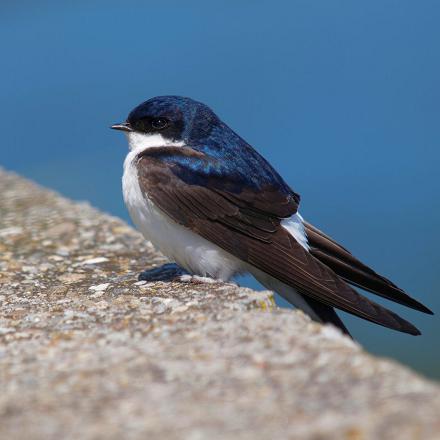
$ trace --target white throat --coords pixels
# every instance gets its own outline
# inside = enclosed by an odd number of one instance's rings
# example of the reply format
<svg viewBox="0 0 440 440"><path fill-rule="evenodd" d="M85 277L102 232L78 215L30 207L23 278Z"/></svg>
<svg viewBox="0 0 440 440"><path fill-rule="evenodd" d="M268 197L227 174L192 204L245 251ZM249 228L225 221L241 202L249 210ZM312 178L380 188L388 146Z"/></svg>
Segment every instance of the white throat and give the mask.
<svg viewBox="0 0 440 440"><path fill-rule="evenodd" d="M164 147L171 146L175 147L184 146L184 141L173 141L173 140L164 138L161 134L148 134L136 132L129 132L125 135L127 135L128 142L131 152L134 152L138 153L147 149L150 148Z"/></svg>
<svg viewBox="0 0 440 440"><path fill-rule="evenodd" d="M136 162L139 154L147 149L161 147L184 146L184 142L177 142L169 141L159 134L151 135L129 132L127 136L130 148L124 163L123 186L123 196L130 215L134 223L147 240L151 241L155 247L168 257L190 272L204 276L209 276L227 281L237 272L240 272L242 264L239 260L188 229L178 224L156 207L147 195L143 193L140 187Z"/></svg>

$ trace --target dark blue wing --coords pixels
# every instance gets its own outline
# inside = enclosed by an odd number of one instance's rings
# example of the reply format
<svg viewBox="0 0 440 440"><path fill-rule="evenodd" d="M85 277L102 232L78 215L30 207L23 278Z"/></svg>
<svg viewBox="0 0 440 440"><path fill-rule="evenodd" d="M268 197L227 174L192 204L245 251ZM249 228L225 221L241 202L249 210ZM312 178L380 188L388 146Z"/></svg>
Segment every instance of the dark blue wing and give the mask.
<svg viewBox="0 0 440 440"><path fill-rule="evenodd" d="M142 193L173 220L240 259L294 288L298 293L331 307L335 307L384 326L412 334L419 334L418 330L411 324L392 312L362 296L348 285L333 271L301 246L281 225L281 219L297 211L298 204L294 194L273 183L268 183L263 179L252 182L240 173L226 173L223 165L202 152L186 147L149 149L140 156L137 165L139 182Z"/></svg>
<svg viewBox="0 0 440 440"><path fill-rule="evenodd" d="M208 152L206 148L195 149L185 147L148 149L148 157L153 157L168 165L172 173L179 179L189 185L195 185L209 188L214 191L221 192L223 196L228 197L240 207L257 212L264 213L270 217L281 218L286 218L296 213L300 202L300 196L292 190L266 160L250 147L249 153L244 160L243 153L234 158L228 149L228 155L213 148Z"/></svg>

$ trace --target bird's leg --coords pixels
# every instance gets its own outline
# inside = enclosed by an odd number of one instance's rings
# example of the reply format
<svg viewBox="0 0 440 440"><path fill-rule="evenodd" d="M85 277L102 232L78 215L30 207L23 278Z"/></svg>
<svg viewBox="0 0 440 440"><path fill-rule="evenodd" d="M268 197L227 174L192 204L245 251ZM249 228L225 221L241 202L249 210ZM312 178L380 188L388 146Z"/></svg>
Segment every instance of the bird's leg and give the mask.
<svg viewBox="0 0 440 440"><path fill-rule="evenodd" d="M204 283L214 283L219 281L209 277L205 277L191 274L187 271L181 267L174 263L167 263L159 267L144 271L139 274L138 279L140 281L154 282L159 281L179 281L189 283L199 284Z"/></svg>
<svg viewBox="0 0 440 440"><path fill-rule="evenodd" d="M221 281L210 277L199 276L197 275L192 275L188 273L187 273L178 277L179 281L184 282L198 284L208 283L209 284L220 282Z"/></svg>
<svg viewBox="0 0 440 440"><path fill-rule="evenodd" d="M141 272L138 277L139 281L155 282L156 281L164 281L179 280L183 276L191 276L189 273L175 263L167 263L162 266Z"/></svg>

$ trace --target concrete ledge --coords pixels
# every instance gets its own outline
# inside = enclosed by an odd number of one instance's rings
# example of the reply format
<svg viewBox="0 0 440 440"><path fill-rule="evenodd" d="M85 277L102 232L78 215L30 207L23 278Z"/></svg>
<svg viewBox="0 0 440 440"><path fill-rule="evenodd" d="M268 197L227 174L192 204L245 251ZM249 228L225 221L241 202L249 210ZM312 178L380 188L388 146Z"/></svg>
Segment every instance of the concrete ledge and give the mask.
<svg viewBox="0 0 440 440"><path fill-rule="evenodd" d="M231 284L157 283L137 283L136 276L139 271L165 261L140 235L118 219L103 214L85 204L74 203L10 173L0 171L0 438L11 439L118 439L122 438L177 439L440 439L440 388L396 363L372 357L332 327L323 327L313 323L300 312L276 309L270 292L254 292Z"/></svg>

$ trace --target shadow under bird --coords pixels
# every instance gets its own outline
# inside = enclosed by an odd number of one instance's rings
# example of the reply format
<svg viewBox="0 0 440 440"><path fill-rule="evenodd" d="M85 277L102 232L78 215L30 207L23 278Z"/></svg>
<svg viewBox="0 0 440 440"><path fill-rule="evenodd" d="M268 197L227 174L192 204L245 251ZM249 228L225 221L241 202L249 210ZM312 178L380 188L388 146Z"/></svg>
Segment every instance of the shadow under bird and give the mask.
<svg viewBox="0 0 440 440"><path fill-rule="evenodd" d="M164 96L150 99L133 109L125 122L111 127L126 132L130 149L124 163L123 186L124 199L133 222L146 238L159 250L189 274L227 281L239 273L250 273L264 286L276 292L317 321L332 324L349 334L334 308L339 309L388 328L414 335L421 334L417 328L401 317L358 293L351 285L359 287L390 300L425 313L432 314L430 310L387 279L366 266L338 243L302 218L298 211L300 198L265 159L227 125L206 105L188 98L176 96ZM157 279L157 269L141 273L140 279L151 280Z"/></svg>

